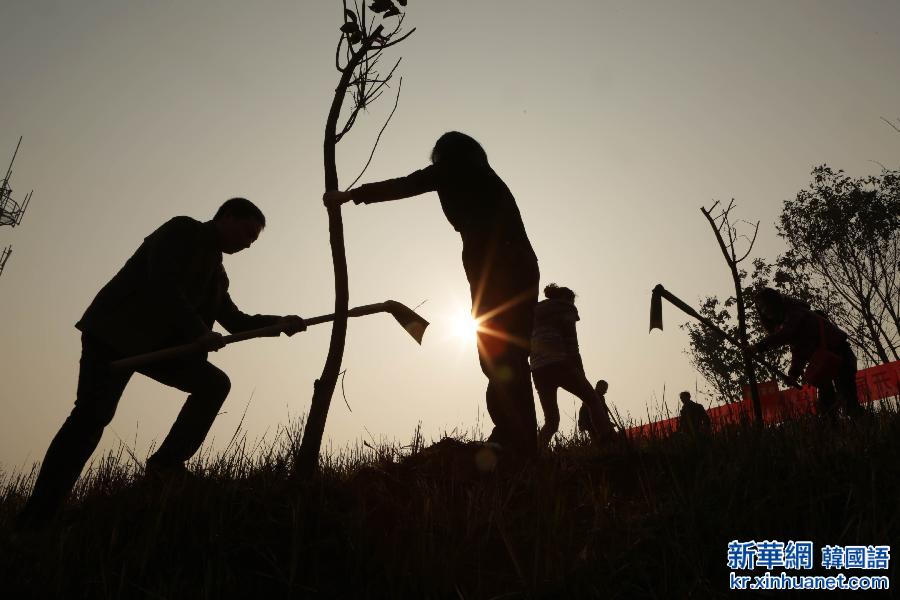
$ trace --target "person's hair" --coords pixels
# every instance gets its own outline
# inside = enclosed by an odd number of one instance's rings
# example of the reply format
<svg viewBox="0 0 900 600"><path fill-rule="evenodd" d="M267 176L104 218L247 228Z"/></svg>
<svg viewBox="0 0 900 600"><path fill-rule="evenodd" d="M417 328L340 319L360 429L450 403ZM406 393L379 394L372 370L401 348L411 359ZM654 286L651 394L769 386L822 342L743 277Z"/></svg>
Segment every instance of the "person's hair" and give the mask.
<svg viewBox="0 0 900 600"><path fill-rule="evenodd" d="M780 324L784 317L786 299L781 293L774 289L769 287L765 287L756 292L754 299L757 309L756 311L763 326L767 331L771 331Z"/></svg>
<svg viewBox="0 0 900 600"><path fill-rule="evenodd" d="M686 391L682 391L679 395L679 396L682 401L689 400L691 399L691 396L690 392Z"/></svg>
<svg viewBox="0 0 900 600"><path fill-rule="evenodd" d="M608 383L607 381L600 379L602 380L598 380L595 386L595 390L599 392L601 388L605 391L601 392L604 393L608 390Z"/></svg>
<svg viewBox="0 0 900 600"><path fill-rule="evenodd" d="M783 297L779 291L769 287L764 287L756 293L755 299L758 304L773 308L779 308L783 303Z"/></svg>
<svg viewBox="0 0 900 600"><path fill-rule="evenodd" d="M264 214L257 206L247 199L242 197L234 197L224 202L218 209L213 218L214 221L229 215L238 219L251 219L256 221L265 228L266 222Z"/></svg>
<svg viewBox="0 0 900 600"><path fill-rule="evenodd" d="M451 131L443 134L436 142L432 150L431 157L432 163L444 162L457 163L463 163L488 164L487 154L480 144L472 137L457 131Z"/></svg>
<svg viewBox="0 0 900 600"><path fill-rule="evenodd" d="M567 287L558 286L556 283L549 283L544 289L544 294L547 299L558 299L567 300L571 302L575 299L576 295L574 291Z"/></svg>

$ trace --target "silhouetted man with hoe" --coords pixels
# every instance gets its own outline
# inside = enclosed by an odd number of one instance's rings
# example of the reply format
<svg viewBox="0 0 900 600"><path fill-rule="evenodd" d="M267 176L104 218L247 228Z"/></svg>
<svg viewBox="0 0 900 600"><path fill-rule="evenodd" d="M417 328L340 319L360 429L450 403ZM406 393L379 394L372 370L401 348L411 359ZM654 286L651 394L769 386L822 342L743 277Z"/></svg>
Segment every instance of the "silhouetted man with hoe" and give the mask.
<svg viewBox="0 0 900 600"><path fill-rule="evenodd" d="M580 318L574 302L576 294L571 289L551 283L544 288L545 299L537 304L535 314L530 361L533 379L544 414L544 423L539 432L539 447L546 448L559 427L560 417L557 402L557 392L560 387L579 398L587 408L591 425L588 431L594 443L598 445L612 433L606 411L594 389L589 382L585 374L577 340L576 323Z"/></svg>
<svg viewBox="0 0 900 600"><path fill-rule="evenodd" d="M481 145L470 136L457 132L447 132L438 139L431 154L432 164L405 177L367 184L345 192L326 192L323 199L327 205L339 205L349 201L366 204L399 199L436 191L446 218L462 238L462 262L470 287L473 315L479 324L478 349L481 368L489 380L486 395L488 412L495 426L489 439L523 457L536 454L535 432L537 427L528 361L534 307L537 302L539 278L537 259L528 238L514 197L504 182L493 170Z"/></svg>
<svg viewBox="0 0 900 600"><path fill-rule="evenodd" d="M799 300L786 296L771 288L764 288L757 293L755 300L759 318L768 335L748 347L747 351L753 353L762 352L788 344L791 352L791 362L788 375L796 379L802 375L805 382L817 388L817 412L822 415L835 416L837 408L837 395L841 398L846 416L857 416L863 412L858 401L856 382L857 360L849 344L847 334L830 321L821 312L811 310L809 305Z"/></svg>
<svg viewBox="0 0 900 600"><path fill-rule="evenodd" d="M116 275L98 293L76 326L82 333L82 351L75 407L50 444L31 496L19 520L20 527L40 525L53 516L65 500L115 412L119 400L134 371L112 369L110 363L116 359L195 341L209 352L223 347L222 335L211 330L215 320L231 333L282 323L288 336L307 328L299 316L248 315L237 309L228 292L229 282L222 263L222 255L243 251L255 242L265 225L264 213L246 198L231 198L220 207L212 220L202 223L184 215L173 218L148 236ZM166 475L186 473L184 463L199 449L229 391L231 382L225 373L208 362L205 351L185 358L165 360L138 368L139 373L190 394L171 429L157 451L147 460L146 472Z"/></svg>
<svg viewBox="0 0 900 600"><path fill-rule="evenodd" d="M692 400L690 392L684 391L679 394L682 405L679 417L679 431L691 435L706 435L710 433L711 429L711 422L707 412L701 404Z"/></svg>

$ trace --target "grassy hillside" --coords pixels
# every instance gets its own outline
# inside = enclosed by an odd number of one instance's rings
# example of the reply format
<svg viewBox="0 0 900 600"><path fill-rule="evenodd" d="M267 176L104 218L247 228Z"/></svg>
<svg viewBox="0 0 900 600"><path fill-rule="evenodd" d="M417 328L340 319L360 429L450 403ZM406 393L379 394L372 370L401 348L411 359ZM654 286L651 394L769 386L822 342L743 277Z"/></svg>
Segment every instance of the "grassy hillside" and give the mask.
<svg viewBox="0 0 900 600"><path fill-rule="evenodd" d="M425 449L419 440L404 448L361 449L326 458L320 473L313 481L295 482L289 476L290 457L298 442L291 428L265 451L248 452L246 444L233 444L223 456L203 457L195 466L200 478L162 483L144 481L125 451L96 462L63 515L45 532L14 536L11 519L21 505L31 477L6 475L0 484L0 576L9 597L88 598L392 598L471 598L562 597L605 598L706 598L727 595L726 544L731 540L813 540L817 565L821 545L886 544L900 541L900 417L891 409L857 422L803 420L768 429L734 428L704 440L679 437L645 440L597 452L579 438L564 439L537 463L513 466L501 454L497 472L483 473L474 467L473 446L449 439ZM790 592L772 592L765 597L790 597ZM896 558L887 574L897 580Z"/></svg>

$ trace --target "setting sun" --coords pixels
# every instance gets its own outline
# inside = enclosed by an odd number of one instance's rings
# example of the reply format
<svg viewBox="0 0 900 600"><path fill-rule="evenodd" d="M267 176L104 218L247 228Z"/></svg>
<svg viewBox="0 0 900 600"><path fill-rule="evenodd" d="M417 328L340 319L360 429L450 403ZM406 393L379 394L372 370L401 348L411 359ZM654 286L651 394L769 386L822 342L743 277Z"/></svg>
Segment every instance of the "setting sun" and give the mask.
<svg viewBox="0 0 900 600"><path fill-rule="evenodd" d="M474 341L479 328L479 324L475 318L467 312L464 312L453 319L451 330L454 336L467 341Z"/></svg>

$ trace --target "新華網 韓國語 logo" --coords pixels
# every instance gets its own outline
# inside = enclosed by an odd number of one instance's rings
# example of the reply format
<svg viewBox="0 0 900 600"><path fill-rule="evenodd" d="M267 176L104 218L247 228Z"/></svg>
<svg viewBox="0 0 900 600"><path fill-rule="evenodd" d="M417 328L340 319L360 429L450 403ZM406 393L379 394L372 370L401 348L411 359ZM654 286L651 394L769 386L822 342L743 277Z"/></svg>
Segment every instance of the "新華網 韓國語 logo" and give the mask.
<svg viewBox="0 0 900 600"><path fill-rule="evenodd" d="M824 545L817 556L813 541L751 540L747 541L733 540L728 543L726 560L729 572L729 588L733 590L775 590L784 589L799 590L810 589L833 590L882 590L891 588L888 576L876 573L855 575L852 571L886 571L890 566L890 545ZM814 575L808 572L817 567L829 573Z"/></svg>

